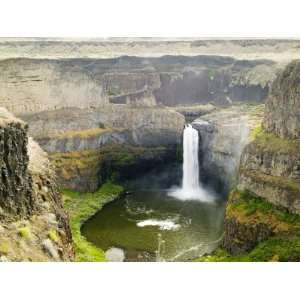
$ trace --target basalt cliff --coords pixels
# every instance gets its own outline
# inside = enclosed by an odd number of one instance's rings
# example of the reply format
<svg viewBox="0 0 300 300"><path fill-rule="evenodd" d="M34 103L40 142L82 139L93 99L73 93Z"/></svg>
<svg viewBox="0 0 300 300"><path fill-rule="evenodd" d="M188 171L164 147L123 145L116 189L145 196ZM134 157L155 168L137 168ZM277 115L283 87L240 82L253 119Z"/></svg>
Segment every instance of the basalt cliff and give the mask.
<svg viewBox="0 0 300 300"><path fill-rule="evenodd" d="M293 61L279 74L273 83L270 94L266 101L266 107L261 128L257 129L254 134L254 140L246 146L242 153L239 170L238 186L231 194L227 205L225 221L225 233L222 248L218 250L211 256L205 258L204 260L229 261L233 260L258 261L298 261L300 257L300 164L300 89L300 61Z"/></svg>
<svg viewBox="0 0 300 300"><path fill-rule="evenodd" d="M0 261L68 261L73 259L73 250L71 234L67 214L63 211L61 196L56 181L55 175L46 154L32 138L28 137L28 125L16 118L5 109L0 108L0 142L1 162L0 205Z"/></svg>

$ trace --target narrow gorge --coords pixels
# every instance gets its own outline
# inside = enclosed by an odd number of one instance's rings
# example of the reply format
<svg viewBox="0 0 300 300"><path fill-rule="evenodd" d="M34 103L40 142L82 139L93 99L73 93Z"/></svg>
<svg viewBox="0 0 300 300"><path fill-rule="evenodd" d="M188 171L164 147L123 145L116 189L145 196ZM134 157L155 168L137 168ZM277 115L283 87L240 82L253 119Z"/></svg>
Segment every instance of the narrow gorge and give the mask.
<svg viewBox="0 0 300 300"><path fill-rule="evenodd" d="M300 78L300 42L296 40L186 40L180 41L140 40L124 41L12 40L0 39L0 125L1 129L0 234L0 260L7 261L204 261L299 261L300 247L299 231L300 221L300 141ZM190 132L189 142L183 140L184 133ZM193 187L193 191L182 193L182 188Z"/></svg>

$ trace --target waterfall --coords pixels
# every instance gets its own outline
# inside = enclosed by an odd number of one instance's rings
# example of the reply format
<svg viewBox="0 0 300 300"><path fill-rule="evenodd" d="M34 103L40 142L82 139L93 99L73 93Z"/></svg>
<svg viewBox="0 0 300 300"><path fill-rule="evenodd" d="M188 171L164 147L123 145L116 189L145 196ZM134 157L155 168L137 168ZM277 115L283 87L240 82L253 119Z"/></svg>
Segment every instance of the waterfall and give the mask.
<svg viewBox="0 0 300 300"><path fill-rule="evenodd" d="M183 134L183 170L182 187L171 190L169 194L171 196L181 200L190 200L211 201L213 200L213 196L201 187L199 179L199 162L198 158L199 138L198 131L192 127L193 126L189 124L185 126Z"/></svg>
<svg viewBox="0 0 300 300"><path fill-rule="evenodd" d="M198 146L199 142L198 131L189 124L185 127L183 135L183 181L182 188L185 193L192 193L199 189L199 173L198 150Z"/></svg>

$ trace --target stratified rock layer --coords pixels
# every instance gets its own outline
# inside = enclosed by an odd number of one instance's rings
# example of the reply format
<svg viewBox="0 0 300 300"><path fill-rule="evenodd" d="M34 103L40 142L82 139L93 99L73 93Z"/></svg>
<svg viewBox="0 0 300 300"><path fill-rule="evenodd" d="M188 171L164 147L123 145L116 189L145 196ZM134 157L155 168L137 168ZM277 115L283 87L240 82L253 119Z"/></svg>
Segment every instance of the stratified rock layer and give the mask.
<svg viewBox="0 0 300 300"><path fill-rule="evenodd" d="M292 138L290 139L300 138L300 60L291 63L285 68L283 72L278 75L272 86L271 93L266 102L266 111L264 121L264 128L266 132L274 133L275 134L282 138Z"/></svg>
<svg viewBox="0 0 300 300"><path fill-rule="evenodd" d="M285 215L286 212L300 215L300 141L299 137L300 127L300 61L296 61L288 65L284 71L278 75L272 86L272 91L267 101L263 125L263 130L257 133L254 141L245 147L241 157L238 189L244 193L250 193L250 197L244 197L242 205L235 205L234 201L240 201L239 192L234 193L227 206L225 224L225 236L223 245L231 254L235 254L251 250L260 242L266 239L271 235L285 232L289 235L299 238L299 224L295 225L297 217ZM248 208L242 214L241 206ZM281 223L289 219L290 225ZM259 206L255 200L259 195ZM270 209L271 204L275 207Z"/></svg>
<svg viewBox="0 0 300 300"><path fill-rule="evenodd" d="M240 188L248 190L262 197L276 205L284 207L293 212L300 214L300 135L300 91L299 87L300 79L300 61L294 61L286 67L286 69L279 74L273 84L271 94L266 103L266 107L263 125L263 130L251 144L247 146L241 158L240 175Z"/></svg>

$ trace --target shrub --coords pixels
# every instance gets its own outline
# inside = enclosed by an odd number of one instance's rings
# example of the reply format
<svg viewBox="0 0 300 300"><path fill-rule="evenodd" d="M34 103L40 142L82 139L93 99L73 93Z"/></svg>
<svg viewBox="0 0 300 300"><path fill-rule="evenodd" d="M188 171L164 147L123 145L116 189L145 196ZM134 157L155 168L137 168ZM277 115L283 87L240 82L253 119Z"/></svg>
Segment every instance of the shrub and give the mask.
<svg viewBox="0 0 300 300"><path fill-rule="evenodd" d="M22 227L18 229L18 233L22 238L26 239L30 239L31 237L31 233L29 228L27 227Z"/></svg>
<svg viewBox="0 0 300 300"><path fill-rule="evenodd" d="M48 232L48 235L49 239L56 243L59 241L59 238L57 234L56 230L52 229Z"/></svg>

